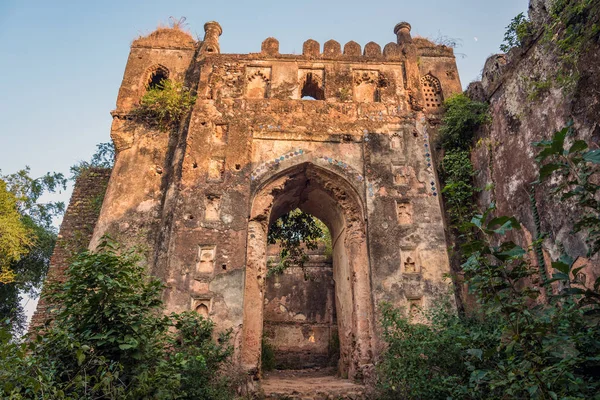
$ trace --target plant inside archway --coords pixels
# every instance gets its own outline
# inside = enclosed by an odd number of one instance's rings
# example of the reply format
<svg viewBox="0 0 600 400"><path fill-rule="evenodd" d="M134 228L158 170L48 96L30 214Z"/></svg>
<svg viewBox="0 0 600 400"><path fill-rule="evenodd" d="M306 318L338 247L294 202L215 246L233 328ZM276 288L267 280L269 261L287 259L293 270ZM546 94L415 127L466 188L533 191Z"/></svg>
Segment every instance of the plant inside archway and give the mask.
<svg viewBox="0 0 600 400"><path fill-rule="evenodd" d="M331 251L331 237L327 226L320 220L304 212L299 209L295 209L283 215L270 225L267 240L269 244L279 244L280 248L279 257L279 262L276 264L269 264L267 275L280 274L286 269L292 267L297 267L304 268L304 265L308 260L307 250L316 250L320 244L325 245L326 253Z"/></svg>

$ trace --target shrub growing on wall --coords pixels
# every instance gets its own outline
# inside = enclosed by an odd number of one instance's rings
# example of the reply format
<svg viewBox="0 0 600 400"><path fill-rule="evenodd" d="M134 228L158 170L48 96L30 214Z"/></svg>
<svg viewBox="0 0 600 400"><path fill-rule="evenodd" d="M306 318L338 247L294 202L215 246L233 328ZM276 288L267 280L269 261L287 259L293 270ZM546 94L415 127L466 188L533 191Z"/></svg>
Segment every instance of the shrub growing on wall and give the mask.
<svg viewBox="0 0 600 400"><path fill-rule="evenodd" d="M180 82L175 82L168 79L164 79L158 84L148 89L142 98L139 107L132 112L135 119L152 127L157 128L162 131L167 131L177 129L182 119L192 108L196 100L196 96Z"/></svg>

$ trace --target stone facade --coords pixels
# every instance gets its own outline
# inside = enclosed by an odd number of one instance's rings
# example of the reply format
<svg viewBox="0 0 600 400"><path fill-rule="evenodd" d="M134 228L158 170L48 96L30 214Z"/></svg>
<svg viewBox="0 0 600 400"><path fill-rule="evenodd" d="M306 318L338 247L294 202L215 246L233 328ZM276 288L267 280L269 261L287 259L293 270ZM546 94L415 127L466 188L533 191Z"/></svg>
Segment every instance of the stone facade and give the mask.
<svg viewBox="0 0 600 400"><path fill-rule="evenodd" d="M218 43L222 30L216 21L205 24L205 39L199 43L178 29L160 29L133 42L118 97L111 133L118 154L90 247L94 248L103 234L110 233L123 243L144 248L151 271L167 284L165 299L168 311L196 310L215 321L219 329L233 329L237 353L243 368L260 374L261 337L273 314L267 306L272 288L266 277L268 224L283 214L298 207L324 221L333 236L333 250L328 299L340 341L339 373L358 379L369 372L378 353L378 307L383 300L399 306L428 307L435 298L451 293L450 282L445 279L449 269L438 183L432 160L431 143L438 124L441 100L462 90L452 49L421 39L412 39L408 22L395 26L396 40L382 47L370 41L362 50L360 44L327 41L322 48L316 40L305 41L302 55L279 54L279 42L273 38L265 39L258 54L223 54ZM176 132L164 133L135 122L130 116L148 86L159 76L182 82L199 95L190 115ZM297 340L310 340L311 335L300 335ZM288 274L284 284L293 285Z"/></svg>
<svg viewBox="0 0 600 400"><path fill-rule="evenodd" d="M264 304L264 337L267 344L273 349L274 365L275 369L301 369L317 367L323 368L336 364L339 356L338 351L339 340L338 339L332 257L325 252L325 247L307 251L308 259L303 268L295 267L288 268L282 273L267 277ZM276 265L280 260L278 245L269 245L267 249L268 261Z"/></svg>

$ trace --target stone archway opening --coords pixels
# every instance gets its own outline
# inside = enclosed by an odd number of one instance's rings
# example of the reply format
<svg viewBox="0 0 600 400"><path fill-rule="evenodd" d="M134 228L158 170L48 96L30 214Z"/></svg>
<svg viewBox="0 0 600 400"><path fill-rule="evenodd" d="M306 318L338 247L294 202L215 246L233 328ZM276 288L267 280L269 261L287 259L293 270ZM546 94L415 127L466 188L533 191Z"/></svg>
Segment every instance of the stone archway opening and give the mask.
<svg viewBox="0 0 600 400"><path fill-rule="evenodd" d="M339 339L337 327L335 300L335 282L333 278L332 239L328 227L317 218L297 208L281 217L268 227L267 268L263 317L263 334L261 360L263 372L272 369L282 370L316 368L323 369L337 367L339 359Z"/></svg>
<svg viewBox="0 0 600 400"><path fill-rule="evenodd" d="M268 292L267 269L267 239L268 227L281 216L297 208L323 221L329 229L332 237L332 273L334 284L334 304L339 342L339 360L337 368L340 376L356 379L362 377L364 368L372 364L372 344L373 328L369 265L367 249L364 210L361 198L351 184L339 175L310 163L303 163L281 172L260 185L254 193L248 230L246 269L244 295L244 309L241 351L241 360L244 368L257 374L261 372L261 348L264 330L264 311L265 297Z"/></svg>

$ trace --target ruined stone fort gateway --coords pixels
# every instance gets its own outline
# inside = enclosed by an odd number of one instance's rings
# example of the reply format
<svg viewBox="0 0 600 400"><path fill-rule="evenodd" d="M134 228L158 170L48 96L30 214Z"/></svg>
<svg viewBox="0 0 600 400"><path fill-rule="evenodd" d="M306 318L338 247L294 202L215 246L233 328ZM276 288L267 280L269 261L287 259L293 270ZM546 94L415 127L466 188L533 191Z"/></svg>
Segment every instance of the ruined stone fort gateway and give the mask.
<svg viewBox="0 0 600 400"><path fill-rule="evenodd" d="M210 317L220 330L232 328L240 364L250 372L260 372L261 344L264 328L279 354L327 354L333 337L339 337L339 373L355 379L364 375L376 357L379 346L378 309L382 301L406 307L429 306L435 297L451 293L450 283L445 277L449 269L438 183L430 151L443 99L462 90L452 49L421 38L411 38L410 25L403 22L393 28L398 40L386 45L349 43L305 41L301 55L280 54L278 40L266 38L258 54L222 54L218 41L223 29L215 22L207 22L201 43L179 29L160 29L133 42L117 100L111 132L117 155L94 231L84 238L92 249L106 232L129 246L142 247L152 273L168 285L164 295L167 311L195 310ZM310 257L315 279L306 281L298 272L288 271L279 277L267 277L267 235L269 223L296 207L324 221L332 235L333 250L330 262L317 254ZM183 83L198 94L193 110L177 131L163 133L136 122L130 116L151 83L164 78ZM65 247L75 238L72 229L84 223L81 210L91 191L104 192L103 174L92 174L77 186L64 222L49 279L57 279L66 266ZM48 305L41 301L35 319L41 319Z"/></svg>

